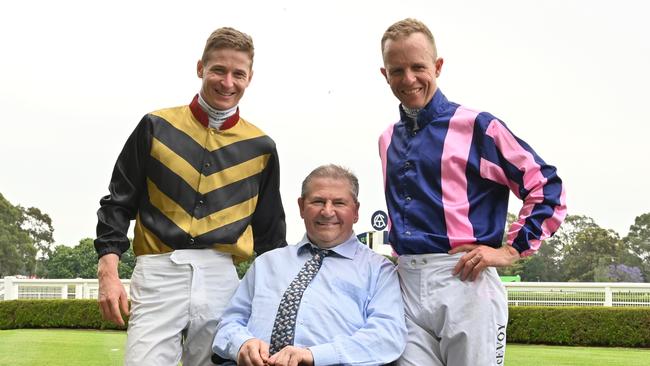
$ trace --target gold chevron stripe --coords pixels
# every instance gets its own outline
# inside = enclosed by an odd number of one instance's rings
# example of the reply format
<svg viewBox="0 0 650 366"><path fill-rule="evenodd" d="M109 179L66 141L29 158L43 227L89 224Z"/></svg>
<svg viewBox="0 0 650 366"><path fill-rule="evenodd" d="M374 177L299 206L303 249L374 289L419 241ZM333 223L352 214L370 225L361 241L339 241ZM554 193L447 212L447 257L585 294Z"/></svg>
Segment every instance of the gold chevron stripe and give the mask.
<svg viewBox="0 0 650 366"><path fill-rule="evenodd" d="M252 215L256 205L258 196L257 195L245 201L214 213L201 219L197 219L190 215L179 205L167 196L149 179L147 179L148 191L151 204L163 213L169 219L175 223L180 228L189 234L194 237L201 235Z"/></svg>
<svg viewBox="0 0 650 366"><path fill-rule="evenodd" d="M173 249L165 244L153 233L146 228L142 223L139 215L137 215L134 230L133 249L136 256L147 254L161 254L173 251Z"/></svg>
<svg viewBox="0 0 650 366"><path fill-rule="evenodd" d="M176 153L154 137L152 140L151 156L159 161L179 176L189 185L194 188L198 187L202 175L190 164L185 160L176 154Z"/></svg>
<svg viewBox="0 0 650 366"><path fill-rule="evenodd" d="M151 155L178 175L189 185L203 195L214 190L236 182L259 173L265 168L271 154L267 154L259 156L239 164L207 176L202 174L186 161L180 157L172 150L154 137L152 143Z"/></svg>
<svg viewBox="0 0 650 366"><path fill-rule="evenodd" d="M189 106L185 106L160 110L150 114L163 118L176 128L182 131L192 138L199 146L204 147L209 151L213 151L237 142L266 135L260 129L241 118L232 128L225 130L219 130L212 128L206 128L194 118ZM214 139L213 135L219 137Z"/></svg>
<svg viewBox="0 0 650 366"><path fill-rule="evenodd" d="M214 248L220 251L232 254L234 263L237 264L249 258L253 255L254 242L252 229L251 225L248 225L243 233L234 245L230 244L219 244L214 246Z"/></svg>

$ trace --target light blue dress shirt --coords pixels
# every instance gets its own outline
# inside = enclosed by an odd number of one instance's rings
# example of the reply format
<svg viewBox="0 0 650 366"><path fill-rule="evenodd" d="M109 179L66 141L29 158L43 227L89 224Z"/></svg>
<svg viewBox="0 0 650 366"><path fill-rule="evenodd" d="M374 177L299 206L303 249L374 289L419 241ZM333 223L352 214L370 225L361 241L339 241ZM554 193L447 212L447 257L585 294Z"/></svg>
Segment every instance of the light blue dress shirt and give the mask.
<svg viewBox="0 0 650 366"><path fill-rule="evenodd" d="M315 365L382 365L397 359L404 349L406 333L403 307L397 274L393 264L358 241L354 233L348 240L332 249L335 253L325 258L318 273L304 292L297 316L294 345L300 347L308 347L312 352ZM308 239L306 235L298 244L270 251L257 258L243 279L237 291L222 316L213 345L213 351L222 357L236 360L240 348L248 339L257 338L269 343L278 307L284 292L307 260L311 258Z"/></svg>

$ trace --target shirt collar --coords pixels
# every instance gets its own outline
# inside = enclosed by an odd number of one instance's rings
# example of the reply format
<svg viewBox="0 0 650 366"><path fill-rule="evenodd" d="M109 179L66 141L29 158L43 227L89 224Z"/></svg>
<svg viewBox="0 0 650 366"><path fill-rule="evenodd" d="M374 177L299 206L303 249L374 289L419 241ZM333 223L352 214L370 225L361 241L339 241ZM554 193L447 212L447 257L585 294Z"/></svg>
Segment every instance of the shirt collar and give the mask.
<svg viewBox="0 0 650 366"><path fill-rule="evenodd" d="M449 102L445 96L441 91L440 88L437 88L431 100L425 107L420 110L417 117L417 121L413 121L405 112L401 104L399 106L400 118L409 128L413 129L417 125L421 129L436 118L440 114L444 113Z"/></svg>
<svg viewBox="0 0 650 366"><path fill-rule="evenodd" d="M353 232L351 236L347 240L340 244L328 250L332 251L338 255L349 259L353 259L355 254L356 254L357 246L359 242L357 238L355 233ZM306 232L302 239L296 244L298 247L298 253L302 253L306 250L308 250L309 246L316 246L309 241Z"/></svg>
<svg viewBox="0 0 650 366"><path fill-rule="evenodd" d="M209 127L209 118L208 113L206 113L200 105L198 101L198 94L196 94L189 106L192 113L195 118L199 122L205 127ZM226 119L220 127L220 130L225 130L230 128L234 126L239 120L239 109L238 107L236 113Z"/></svg>

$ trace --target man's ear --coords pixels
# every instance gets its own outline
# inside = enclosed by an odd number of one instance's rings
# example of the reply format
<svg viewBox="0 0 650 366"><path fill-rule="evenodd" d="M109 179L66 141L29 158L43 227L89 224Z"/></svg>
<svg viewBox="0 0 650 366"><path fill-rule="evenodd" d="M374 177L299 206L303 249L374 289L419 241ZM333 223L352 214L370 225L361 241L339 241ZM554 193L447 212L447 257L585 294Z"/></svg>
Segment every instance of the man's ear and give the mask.
<svg viewBox="0 0 650 366"><path fill-rule="evenodd" d="M436 77L439 77L444 62L443 58L437 58L434 64L435 66L435 73Z"/></svg>
<svg viewBox="0 0 650 366"><path fill-rule="evenodd" d="M300 213L301 218L305 219L304 218L303 212L304 206L304 199L305 198L301 197L299 199L298 197L298 202Z"/></svg>
<svg viewBox="0 0 650 366"><path fill-rule="evenodd" d="M354 219L354 223L357 223L359 219L359 213L360 203L358 202L356 202L355 214Z"/></svg>
<svg viewBox="0 0 650 366"><path fill-rule="evenodd" d="M203 69L204 67L203 62L202 60L198 60L197 65L197 76L200 78L202 78L203 74Z"/></svg>
<svg viewBox="0 0 650 366"><path fill-rule="evenodd" d="M383 67L381 67L380 70L381 73L385 78L388 83L388 78L386 69Z"/></svg>

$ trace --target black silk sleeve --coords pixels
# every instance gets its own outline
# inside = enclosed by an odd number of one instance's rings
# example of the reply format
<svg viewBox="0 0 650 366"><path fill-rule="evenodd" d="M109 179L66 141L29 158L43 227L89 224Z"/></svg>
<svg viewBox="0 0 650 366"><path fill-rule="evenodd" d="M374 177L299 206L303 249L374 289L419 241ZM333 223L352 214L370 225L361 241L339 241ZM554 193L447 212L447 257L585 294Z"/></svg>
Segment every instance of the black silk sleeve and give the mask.
<svg viewBox="0 0 650 366"><path fill-rule="evenodd" d="M130 221L136 218L139 205L146 191L146 162L150 153L151 143L151 121L148 115L143 118L127 140L116 162L109 186L109 194L100 199L100 207L97 212L98 220L96 231L97 237L93 243L99 257L109 253L114 253L120 256L128 249L130 244L127 235Z"/></svg>
<svg viewBox="0 0 650 366"><path fill-rule="evenodd" d="M276 248L286 246L286 232L285 215L282 203L280 191L280 173L279 160L276 149L274 147L267 165L262 173L260 188L257 205L252 220L252 226L254 238L254 249L257 255Z"/></svg>

